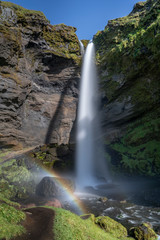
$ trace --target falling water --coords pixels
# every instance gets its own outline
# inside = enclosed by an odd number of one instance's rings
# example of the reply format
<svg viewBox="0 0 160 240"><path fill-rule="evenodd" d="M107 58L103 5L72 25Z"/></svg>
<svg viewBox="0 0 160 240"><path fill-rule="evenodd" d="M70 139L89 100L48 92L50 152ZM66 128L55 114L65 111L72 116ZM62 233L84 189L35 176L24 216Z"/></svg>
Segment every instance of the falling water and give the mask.
<svg viewBox="0 0 160 240"><path fill-rule="evenodd" d="M84 57L83 61L81 82L80 91L79 104L78 109L77 132L77 158L76 162L77 184L77 188L83 188L86 186L95 186L98 182L98 178L106 178L106 167L104 162L104 158L102 152L102 147L99 140L100 132L100 123L98 109L98 89L96 69L95 60L95 51L93 42L90 42L87 47Z"/></svg>
<svg viewBox="0 0 160 240"><path fill-rule="evenodd" d="M79 40L81 52L82 57L83 56L85 51L84 50L84 46L82 42L80 41L82 40Z"/></svg>

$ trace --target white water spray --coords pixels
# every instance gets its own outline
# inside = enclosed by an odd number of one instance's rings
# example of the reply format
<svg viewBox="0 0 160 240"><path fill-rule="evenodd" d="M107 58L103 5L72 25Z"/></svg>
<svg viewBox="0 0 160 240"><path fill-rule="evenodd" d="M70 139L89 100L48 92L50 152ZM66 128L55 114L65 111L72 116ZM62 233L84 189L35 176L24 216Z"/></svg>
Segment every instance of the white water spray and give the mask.
<svg viewBox="0 0 160 240"><path fill-rule="evenodd" d="M87 47L84 57L82 72L80 91L79 104L78 109L77 132L77 154L76 158L77 188L81 189L87 186L93 186L98 184L98 178L105 178L107 173L103 154L102 147L99 140L100 134L100 122L98 114L98 107L99 103L98 98L98 89L96 69L95 60L95 53L94 46L93 42L90 42Z"/></svg>

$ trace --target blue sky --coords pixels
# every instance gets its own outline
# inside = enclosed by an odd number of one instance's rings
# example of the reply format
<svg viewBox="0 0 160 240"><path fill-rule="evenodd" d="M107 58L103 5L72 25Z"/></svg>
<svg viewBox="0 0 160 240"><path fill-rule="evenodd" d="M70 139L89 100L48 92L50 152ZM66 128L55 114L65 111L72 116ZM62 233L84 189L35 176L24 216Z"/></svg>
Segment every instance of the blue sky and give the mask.
<svg viewBox="0 0 160 240"><path fill-rule="evenodd" d="M73 0L13 0L12 2L22 6L28 9L34 10L38 10L43 12L47 18L53 25L63 23L67 25L73 26L77 28L77 34L79 39L92 39L93 35L99 30L103 30L107 24L108 20L128 15L131 11L134 5L139 0L83 0L79 1Z"/></svg>

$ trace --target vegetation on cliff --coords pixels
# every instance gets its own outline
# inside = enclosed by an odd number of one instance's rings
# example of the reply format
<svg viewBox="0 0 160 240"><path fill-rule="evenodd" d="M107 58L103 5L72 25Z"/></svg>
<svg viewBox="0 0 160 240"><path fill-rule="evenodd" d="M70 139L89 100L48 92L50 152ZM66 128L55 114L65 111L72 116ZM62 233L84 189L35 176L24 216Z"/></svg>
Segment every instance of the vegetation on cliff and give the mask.
<svg viewBox="0 0 160 240"><path fill-rule="evenodd" d="M101 77L101 87L107 98L107 102L104 109L110 104L127 103L130 108L130 114L122 118L115 128L121 125L121 133L119 137L112 139L108 147L117 151L118 165L130 172L134 172L146 175L159 175L160 171L160 156L159 152L160 140L158 133L160 129L160 122L159 101L160 85L159 81L160 69L159 64L160 52L159 48L160 42L160 1L147 0L146 2L140 2L135 5L132 12L128 16L109 21L104 31L99 31L94 37L94 41L96 45L97 53L97 62L99 66L99 70ZM115 162L111 156L111 163ZM123 112L127 111L124 106Z"/></svg>
<svg viewBox="0 0 160 240"><path fill-rule="evenodd" d="M29 29L34 31L35 36L45 40L48 44L50 48L46 48L46 51L65 58L72 59L75 63L79 64L81 59L80 55L80 51L79 42L77 37L75 33L76 28L68 26L64 24L55 25L51 25L43 13L39 11L29 10L17 5L10 2L6 2L0 1L0 17L1 27L0 32L4 33L8 38L16 40L18 47L21 47L21 37L22 29L28 31ZM18 36L16 32L15 36L14 36L15 31L18 32Z"/></svg>

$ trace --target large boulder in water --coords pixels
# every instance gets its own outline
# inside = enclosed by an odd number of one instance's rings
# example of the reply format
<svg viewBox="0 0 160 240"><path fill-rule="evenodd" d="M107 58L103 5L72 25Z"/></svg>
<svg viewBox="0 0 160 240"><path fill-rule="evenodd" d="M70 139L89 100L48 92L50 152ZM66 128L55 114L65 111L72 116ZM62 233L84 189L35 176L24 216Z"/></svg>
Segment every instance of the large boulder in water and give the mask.
<svg viewBox="0 0 160 240"><path fill-rule="evenodd" d="M60 197L64 195L66 191L74 191L74 184L72 180L68 179L60 178L48 177L44 177L37 186L36 189L36 194L45 197Z"/></svg>

